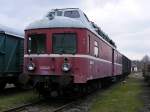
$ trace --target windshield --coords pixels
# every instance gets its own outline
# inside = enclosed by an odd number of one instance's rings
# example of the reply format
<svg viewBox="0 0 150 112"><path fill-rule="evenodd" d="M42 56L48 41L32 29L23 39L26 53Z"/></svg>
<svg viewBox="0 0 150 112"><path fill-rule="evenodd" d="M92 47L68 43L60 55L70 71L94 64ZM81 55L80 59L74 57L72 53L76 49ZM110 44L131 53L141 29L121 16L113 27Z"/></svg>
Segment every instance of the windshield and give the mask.
<svg viewBox="0 0 150 112"><path fill-rule="evenodd" d="M64 12L64 16L72 18L79 18L80 16L79 12L76 10L72 10L74 11L66 11Z"/></svg>
<svg viewBox="0 0 150 112"><path fill-rule="evenodd" d="M75 54L76 52L76 34L70 33L65 33L63 34L53 34L53 53L59 54L63 54L61 53L66 54Z"/></svg>
<svg viewBox="0 0 150 112"><path fill-rule="evenodd" d="M29 49L31 54L35 53L40 54L46 53L46 36L43 34L34 34L36 35L32 35L28 38L30 38L28 41L29 45L28 43L28 51Z"/></svg>

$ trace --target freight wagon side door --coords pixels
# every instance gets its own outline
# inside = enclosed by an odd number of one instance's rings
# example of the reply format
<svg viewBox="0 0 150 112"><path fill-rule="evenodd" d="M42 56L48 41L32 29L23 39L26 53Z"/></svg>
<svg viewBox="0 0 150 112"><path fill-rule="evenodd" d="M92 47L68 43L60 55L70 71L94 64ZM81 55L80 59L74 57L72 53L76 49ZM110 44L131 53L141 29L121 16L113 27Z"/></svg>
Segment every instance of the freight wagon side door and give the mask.
<svg viewBox="0 0 150 112"><path fill-rule="evenodd" d="M0 78L4 70L5 58L5 34L4 33L0 33Z"/></svg>
<svg viewBox="0 0 150 112"><path fill-rule="evenodd" d="M19 44L20 42L20 38L12 36L13 35L5 35L7 36L6 39L6 45L7 45L5 49L6 49L5 62L5 68L4 72L10 74L8 73L12 74L10 73L15 73L19 71L19 63L20 65L19 61L20 61L19 55L20 49L18 48L20 48Z"/></svg>

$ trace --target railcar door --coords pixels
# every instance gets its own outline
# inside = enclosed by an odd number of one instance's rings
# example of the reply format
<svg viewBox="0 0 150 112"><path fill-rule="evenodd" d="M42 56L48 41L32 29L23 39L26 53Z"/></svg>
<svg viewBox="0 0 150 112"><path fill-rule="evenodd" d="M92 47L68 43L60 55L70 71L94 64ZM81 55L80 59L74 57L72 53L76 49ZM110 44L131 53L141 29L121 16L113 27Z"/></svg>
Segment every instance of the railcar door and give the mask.
<svg viewBox="0 0 150 112"><path fill-rule="evenodd" d="M114 74L114 49L112 49L112 77Z"/></svg>

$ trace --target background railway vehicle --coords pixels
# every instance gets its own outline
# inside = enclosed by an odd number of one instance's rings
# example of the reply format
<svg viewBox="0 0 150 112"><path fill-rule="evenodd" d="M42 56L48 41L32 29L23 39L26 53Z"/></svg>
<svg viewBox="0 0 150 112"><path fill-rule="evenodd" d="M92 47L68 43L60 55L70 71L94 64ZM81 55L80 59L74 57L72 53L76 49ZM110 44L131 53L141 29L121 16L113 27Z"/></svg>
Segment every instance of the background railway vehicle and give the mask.
<svg viewBox="0 0 150 112"><path fill-rule="evenodd" d="M25 33L25 44L24 67L24 74L29 74L29 75L33 81L36 88L41 94L45 95L45 93L51 94L55 91L60 94L68 90L79 91L87 91L95 88L100 88L102 84L109 84L112 80L116 80L122 77L123 72L128 73L131 71L125 70L126 66L130 67L129 65L130 61L121 54L116 48L115 44L95 23L90 21L84 13L80 9L76 8L66 8L64 9L53 9L49 12L48 12L47 16L40 20L32 23L26 28ZM127 60L129 62L123 62Z"/></svg>
<svg viewBox="0 0 150 112"><path fill-rule="evenodd" d="M122 77L125 77L131 73L131 60L126 57L127 56L122 55L122 75L125 75Z"/></svg>
<svg viewBox="0 0 150 112"><path fill-rule="evenodd" d="M19 86L18 79L19 75L23 72L23 64L24 46L24 41L23 32L20 32L16 30L12 29L2 25L0 25L0 90L2 90L8 82L9 83L13 83L17 86Z"/></svg>
<svg viewBox="0 0 150 112"><path fill-rule="evenodd" d="M150 85L150 63L147 63L146 65L145 63L142 71L143 73L143 76L146 82L147 81Z"/></svg>

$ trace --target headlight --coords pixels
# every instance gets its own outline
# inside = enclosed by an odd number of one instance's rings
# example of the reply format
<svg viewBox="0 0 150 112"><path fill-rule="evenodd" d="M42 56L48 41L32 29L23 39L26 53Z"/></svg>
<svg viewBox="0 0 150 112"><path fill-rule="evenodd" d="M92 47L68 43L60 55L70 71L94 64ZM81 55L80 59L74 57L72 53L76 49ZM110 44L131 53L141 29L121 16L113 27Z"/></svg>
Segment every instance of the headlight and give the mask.
<svg viewBox="0 0 150 112"><path fill-rule="evenodd" d="M68 72L69 71L71 67L69 63L65 63L62 65L62 69L64 72Z"/></svg>
<svg viewBox="0 0 150 112"><path fill-rule="evenodd" d="M29 71L33 71L35 68L35 64L31 63L27 66L27 68Z"/></svg>

